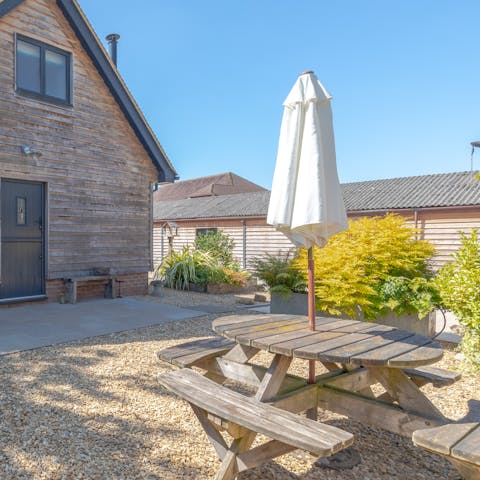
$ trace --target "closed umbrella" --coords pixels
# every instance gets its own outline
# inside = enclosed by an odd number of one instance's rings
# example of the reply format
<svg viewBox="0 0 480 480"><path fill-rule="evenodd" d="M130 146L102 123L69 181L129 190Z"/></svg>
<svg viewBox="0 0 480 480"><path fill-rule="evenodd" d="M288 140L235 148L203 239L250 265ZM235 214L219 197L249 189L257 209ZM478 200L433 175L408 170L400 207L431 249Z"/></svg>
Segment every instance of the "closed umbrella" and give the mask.
<svg viewBox="0 0 480 480"><path fill-rule="evenodd" d="M286 235L294 244L308 249L308 313L310 330L315 330L315 303L313 245L324 247L330 236L348 228L346 212L337 173L334 136L330 101L331 97L312 71L307 71L300 75L285 101L275 170L268 213L267 222ZM313 384L315 375L313 360L310 364L309 380Z"/></svg>

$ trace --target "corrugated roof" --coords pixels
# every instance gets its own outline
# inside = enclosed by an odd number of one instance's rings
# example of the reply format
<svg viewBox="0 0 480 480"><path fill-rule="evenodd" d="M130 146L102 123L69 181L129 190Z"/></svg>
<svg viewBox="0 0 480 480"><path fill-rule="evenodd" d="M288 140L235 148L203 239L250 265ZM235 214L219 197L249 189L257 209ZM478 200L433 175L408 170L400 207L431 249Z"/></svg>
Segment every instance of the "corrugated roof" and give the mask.
<svg viewBox="0 0 480 480"><path fill-rule="evenodd" d="M345 203L347 211L389 210L398 209L436 207L480 205L480 182L476 177L477 172L456 172L451 173L417 176L349 183L342 185Z"/></svg>
<svg viewBox="0 0 480 480"><path fill-rule="evenodd" d="M367 211L459 206L480 205L480 180L475 179L477 172L454 172L456 173L439 174L349 183L342 185L346 207L347 211ZM270 191L259 192L166 201L156 201L154 207L154 216L155 220L196 219L263 216L267 215Z"/></svg>
<svg viewBox="0 0 480 480"><path fill-rule="evenodd" d="M224 173L187 180L161 186L154 194L155 201L164 200L176 200L200 197L222 195L231 195L241 193L256 192L261 191L265 193L266 189L250 181L231 172Z"/></svg>
<svg viewBox="0 0 480 480"><path fill-rule="evenodd" d="M154 203L154 220L165 220L198 219L234 217L247 217L266 216L268 208L268 204L270 196L270 192L266 190L261 192L253 192L230 195L212 196L175 200L163 200Z"/></svg>

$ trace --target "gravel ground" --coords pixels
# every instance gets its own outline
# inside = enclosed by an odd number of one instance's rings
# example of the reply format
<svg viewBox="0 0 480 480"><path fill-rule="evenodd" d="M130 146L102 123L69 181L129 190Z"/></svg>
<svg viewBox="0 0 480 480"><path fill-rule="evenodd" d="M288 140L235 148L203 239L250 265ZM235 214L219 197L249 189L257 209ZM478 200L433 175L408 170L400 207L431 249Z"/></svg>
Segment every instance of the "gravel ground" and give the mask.
<svg viewBox="0 0 480 480"><path fill-rule="evenodd" d="M212 479L219 465L217 457L188 405L161 388L156 379L158 374L173 368L156 360L156 351L176 343L211 336L210 323L218 314L204 317L88 339L0 357L0 373L2 381L0 396L0 480L45 479L86 479L90 480L119 479L164 479ZM376 428L370 428L336 415L327 413L320 419L354 433L356 438L355 447L361 458L361 463L352 469L339 471L315 466L315 458L298 451L240 475L241 480L325 479L330 480L438 479L455 480L460 478L444 459L415 448L410 441ZM459 420L468 412L468 399L480 400L479 375L466 374L454 386L443 389L423 388L438 408L449 417ZM194 305L194 299L199 304L205 304L205 295L190 294L182 299L147 297L151 301L163 301L180 305ZM447 351L439 366L458 370L459 363L454 352ZM305 373L305 362L295 361L290 369L296 373ZM227 302L227 296L209 297L209 302ZM262 355L259 362L268 361L268 355ZM234 306L234 296L229 300Z"/></svg>

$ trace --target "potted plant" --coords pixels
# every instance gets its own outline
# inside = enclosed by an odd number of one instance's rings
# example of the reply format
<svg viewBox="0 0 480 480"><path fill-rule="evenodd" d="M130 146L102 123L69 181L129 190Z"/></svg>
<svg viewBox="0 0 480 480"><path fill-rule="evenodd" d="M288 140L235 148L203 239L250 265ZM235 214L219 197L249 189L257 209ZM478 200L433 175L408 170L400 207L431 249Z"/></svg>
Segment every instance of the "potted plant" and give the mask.
<svg viewBox="0 0 480 480"><path fill-rule="evenodd" d="M440 304L429 262L435 249L429 242L419 239L416 230L406 223L404 219L396 215L388 215L384 217L367 217L350 221L349 229L333 236L324 248L314 248L315 264L315 290L317 301L317 309L325 314L390 324L399 328L430 336L434 335L435 323L435 315L431 312ZM307 251L300 250L294 259L292 265L306 276L307 266Z"/></svg>
<svg viewBox="0 0 480 480"><path fill-rule="evenodd" d="M307 289L307 285L302 273L292 265L292 254L288 252L275 255L269 254L253 259L251 263L253 274L267 285L271 294L271 298L270 309L271 313L282 313L307 315L308 306L306 297Z"/></svg>

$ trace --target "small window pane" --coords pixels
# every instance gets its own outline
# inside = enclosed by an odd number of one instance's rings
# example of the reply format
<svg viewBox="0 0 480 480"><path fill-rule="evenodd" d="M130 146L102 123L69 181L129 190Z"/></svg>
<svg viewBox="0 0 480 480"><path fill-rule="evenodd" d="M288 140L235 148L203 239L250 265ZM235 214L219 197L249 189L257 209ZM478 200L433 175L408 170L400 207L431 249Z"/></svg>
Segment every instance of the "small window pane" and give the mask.
<svg viewBox="0 0 480 480"><path fill-rule="evenodd" d="M201 235L213 234L217 233L218 229L216 228L210 227L212 228L197 228L196 231L196 237L203 236Z"/></svg>
<svg viewBox="0 0 480 480"><path fill-rule="evenodd" d="M45 55L45 94L52 97L67 101L67 56L52 51L46 50Z"/></svg>
<svg viewBox="0 0 480 480"><path fill-rule="evenodd" d="M25 225L26 223L26 199L22 197L17 197L17 225Z"/></svg>
<svg viewBox="0 0 480 480"><path fill-rule="evenodd" d="M16 78L18 88L38 93L41 93L40 72L40 47L19 40L17 41Z"/></svg>

